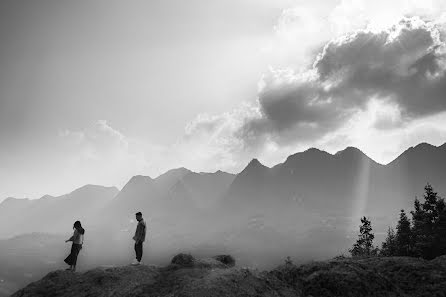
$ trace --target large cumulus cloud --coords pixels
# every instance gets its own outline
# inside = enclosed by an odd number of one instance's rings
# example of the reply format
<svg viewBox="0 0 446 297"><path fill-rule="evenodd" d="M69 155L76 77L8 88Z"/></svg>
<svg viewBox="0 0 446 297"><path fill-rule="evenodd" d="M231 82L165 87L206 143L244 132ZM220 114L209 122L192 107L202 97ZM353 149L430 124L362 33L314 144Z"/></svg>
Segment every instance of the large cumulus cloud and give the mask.
<svg viewBox="0 0 446 297"><path fill-rule="evenodd" d="M398 107L402 121L408 121L446 110L446 78L445 74L446 64L444 36L440 25L414 17L404 19L396 25L386 30L378 31L363 30L355 32L327 43L317 56L312 67L300 73L289 71L273 71L263 79L258 101L262 117L247 121L237 134L243 137L248 135L262 137L267 134L280 144L298 140L304 141L316 139L339 128L357 112L366 109L371 100L380 100ZM379 127L392 128L392 125L386 124Z"/></svg>

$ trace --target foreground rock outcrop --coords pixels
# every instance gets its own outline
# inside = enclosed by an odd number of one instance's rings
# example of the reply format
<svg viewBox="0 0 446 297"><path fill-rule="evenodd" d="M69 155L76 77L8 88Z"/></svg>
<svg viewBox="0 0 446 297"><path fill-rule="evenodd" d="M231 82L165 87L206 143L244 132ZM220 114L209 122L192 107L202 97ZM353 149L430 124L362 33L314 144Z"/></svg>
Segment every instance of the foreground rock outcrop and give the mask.
<svg viewBox="0 0 446 297"><path fill-rule="evenodd" d="M299 266L288 263L270 271L251 270L234 266L232 256L220 256L209 259L196 260L191 255L181 254L175 257L168 267L158 267L149 265L99 268L82 273L73 273L66 271L53 271L39 281L33 283L13 294L14 297L25 296L147 296L285 296L350 296L354 297L367 296L440 296L446 296L446 255L430 261L420 259L395 257L385 258L351 259L347 258L321 262L315 262Z"/></svg>

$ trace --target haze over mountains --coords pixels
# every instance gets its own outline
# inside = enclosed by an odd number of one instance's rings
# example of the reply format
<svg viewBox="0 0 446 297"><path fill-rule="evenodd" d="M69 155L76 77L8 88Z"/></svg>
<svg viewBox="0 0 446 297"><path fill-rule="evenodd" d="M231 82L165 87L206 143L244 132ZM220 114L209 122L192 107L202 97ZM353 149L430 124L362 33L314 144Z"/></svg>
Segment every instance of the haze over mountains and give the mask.
<svg viewBox="0 0 446 297"><path fill-rule="evenodd" d="M349 147L333 155L315 148L289 156L283 163L270 168L253 159L238 175L218 171L213 173L196 173L184 168L170 170L156 178L138 175L131 178L121 191L113 187L88 185L60 197L45 196L35 200L9 198L0 203L0 244L10 246L8 238L22 234L40 233L20 236L21 248L0 250L0 256L9 261L8 271L16 270L14 282L21 271L28 271L22 257L28 242L39 242L42 249L36 256L41 258L44 251L51 255L45 264L54 269L55 263L61 263L65 252L60 234L70 235L73 222L79 218L87 231L84 253L84 267L100 264L127 263L132 255L131 237L134 231L134 212L142 211L149 225L149 237L145 257L152 263L161 263L179 252L190 251L204 257L221 253L231 253L240 264L261 267L271 267L288 255L298 260L328 258L345 252L356 238L360 215L365 215L371 218L376 237L375 244L379 244L388 226L394 225L400 209L411 209L416 195L420 197L428 181L443 198L446 192L446 143L438 147L423 143L408 149L388 165L378 164L356 148ZM44 269L40 268L32 273L37 278ZM0 278L5 278L5 271L0 270ZM25 284L19 281L16 287ZM104 243L109 247L104 251Z"/></svg>
<svg viewBox="0 0 446 297"><path fill-rule="evenodd" d="M424 185L429 181L440 194L446 193L446 144L437 147L424 143L408 149L392 162L386 165L378 164L356 148L349 147L332 155L314 148L289 156L286 161L271 168L265 166L254 158L243 171L236 175L218 171L214 173L196 173L184 168L174 169L167 172L154 179L147 176L133 176L120 191L113 187L107 187L88 185L60 197L45 196L37 200L6 198L0 205L0 239L26 233L34 232L65 233L75 217L84 220L87 225L101 225L101 221L108 223L109 218L119 222L123 218L133 218L134 211L141 210L150 217L159 218L183 215L212 213L239 214L247 216L261 212L266 215L275 209L279 210L291 207L296 211L314 212L326 216L376 216L393 214L401 208L408 208L412 206L414 197L422 193Z"/></svg>

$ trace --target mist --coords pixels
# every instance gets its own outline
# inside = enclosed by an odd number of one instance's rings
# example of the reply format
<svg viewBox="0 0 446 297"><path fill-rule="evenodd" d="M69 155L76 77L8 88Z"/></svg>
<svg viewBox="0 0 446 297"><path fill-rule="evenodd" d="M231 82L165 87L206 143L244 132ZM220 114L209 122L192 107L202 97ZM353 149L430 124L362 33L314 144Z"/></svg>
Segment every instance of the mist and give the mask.
<svg viewBox="0 0 446 297"><path fill-rule="evenodd" d="M120 191L113 187L88 185L62 196L56 197L45 196L35 200L9 198L0 204L0 232L2 239L0 253L2 287L11 292L53 270L65 268L63 261L71 248L63 241L71 236L74 221L80 220L86 231L84 244L79 256L78 268L82 271L99 266L129 265L134 255L132 238L136 228L135 212L141 211L147 225L147 241L144 245L143 263L165 266L177 253L187 253L204 258L219 254L231 254L240 266L267 270L278 265L288 256L296 263L327 259L346 254L356 239L361 215L366 215L372 222L376 246L381 243L389 226L395 225L399 209L412 209L415 196L421 194L426 181L431 182L441 194L446 192L442 182L446 176L446 171L438 160L446 160L446 146L436 147L425 143L409 149L388 165L378 164L356 148L349 148L332 155L323 151L312 149L288 157L286 161L271 168L254 159L237 175L219 171L212 173L196 173L184 168L173 169L155 178L134 175Z"/></svg>

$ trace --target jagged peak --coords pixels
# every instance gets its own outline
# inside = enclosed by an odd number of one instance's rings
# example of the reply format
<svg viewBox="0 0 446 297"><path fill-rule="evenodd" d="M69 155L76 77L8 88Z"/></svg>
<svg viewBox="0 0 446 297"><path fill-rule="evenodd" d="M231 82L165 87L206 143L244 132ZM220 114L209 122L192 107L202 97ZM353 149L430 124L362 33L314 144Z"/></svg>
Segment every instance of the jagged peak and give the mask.
<svg viewBox="0 0 446 297"><path fill-rule="evenodd" d="M197 174L204 175L234 175L234 174L226 172L221 170L218 170L214 172L200 172Z"/></svg>
<svg viewBox="0 0 446 297"><path fill-rule="evenodd" d="M194 172L184 167L180 167L178 168L171 169L167 171L155 178L155 180L158 180L166 177L173 176L177 176L181 177Z"/></svg>
<svg viewBox="0 0 446 297"><path fill-rule="evenodd" d="M140 184L147 183L152 183L153 181L153 180L150 176L136 175L135 175L125 184L124 188L130 185Z"/></svg>
<svg viewBox="0 0 446 297"><path fill-rule="evenodd" d="M248 164L246 168L268 168L268 167L262 164L257 158L253 158Z"/></svg>
<svg viewBox="0 0 446 297"><path fill-rule="evenodd" d="M287 157L286 161L283 164L300 158L309 155L315 155L328 156L332 156L332 155L325 151L312 147L304 151L293 154Z"/></svg>
<svg viewBox="0 0 446 297"><path fill-rule="evenodd" d="M262 173L266 171L271 168L264 165L256 158L255 158L250 161L249 162L243 170L237 175L241 175L241 176L249 174L247 175Z"/></svg>

